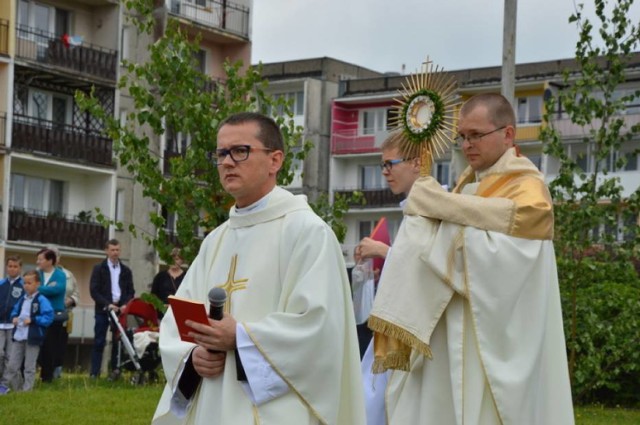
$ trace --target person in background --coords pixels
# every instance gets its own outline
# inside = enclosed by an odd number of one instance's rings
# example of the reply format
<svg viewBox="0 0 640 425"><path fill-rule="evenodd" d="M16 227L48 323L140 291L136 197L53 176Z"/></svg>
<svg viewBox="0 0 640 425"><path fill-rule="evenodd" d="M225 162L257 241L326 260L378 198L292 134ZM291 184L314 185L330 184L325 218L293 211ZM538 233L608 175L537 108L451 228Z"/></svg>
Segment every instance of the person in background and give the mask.
<svg viewBox="0 0 640 425"><path fill-rule="evenodd" d="M154 277L151 289L151 293L155 295L166 305L168 304L168 295L174 295L179 287L184 277L185 272L182 268L183 262L179 248L174 248L171 253L171 256L173 261L167 270L162 270Z"/></svg>
<svg viewBox="0 0 640 425"><path fill-rule="evenodd" d="M57 257L54 251L45 247L37 253L37 258L36 262L39 270L41 284L38 292L48 298L54 310L54 317L53 322L47 329L45 339L40 352L39 362L41 367L40 376L42 382L47 383L52 382L56 359L59 357L59 352L64 337L66 322L68 318L65 307L66 281L66 275L62 270L56 267L57 261Z"/></svg>
<svg viewBox="0 0 640 425"><path fill-rule="evenodd" d="M374 354L372 336L373 334L366 322L357 326L361 350L364 346L364 352L362 360L362 370L367 421L367 425L380 425L386 422L384 411L384 390L388 374L375 375L371 372L374 360ZM396 195L402 194L406 198L400 202L400 207L404 209L407 197L415 182L420 176L421 162L419 158L403 158L400 152L400 139L392 134L381 145L382 156L381 169L391 191ZM364 237L356 248L356 255L363 259L386 258L391 250L390 246L380 241L375 240L369 237ZM382 270L374 270L376 287Z"/></svg>
<svg viewBox="0 0 640 425"><path fill-rule="evenodd" d="M105 246L105 251L107 258L93 267L90 282L90 290L91 296L95 303L94 343L92 351L90 378L96 378L100 377L104 347L106 343L106 337L110 324L109 311L114 311L117 315L121 308L127 304L135 296L132 273L130 269L120 261L120 243L115 239L110 239ZM116 332L115 326L112 326L112 343L109 380L115 380L121 375L117 365L117 355Z"/></svg>
<svg viewBox="0 0 640 425"><path fill-rule="evenodd" d="M11 316L13 308L23 294L23 278L21 277L22 261L19 256L15 255L7 257L5 264L5 269L7 277L0 281L0 393L6 392L9 385L4 376L8 366L13 336L14 325Z"/></svg>
<svg viewBox="0 0 640 425"><path fill-rule="evenodd" d="M53 250L57 257L57 267L63 271L67 279L66 283L67 283L64 302L68 318L66 323L63 324L63 330L61 342L55 361L54 378L58 378L61 376L64 363L64 357L66 353L66 349L68 342L69 335L72 331L73 323L73 309L78 304L80 296L79 290L79 286L73 273L61 264L61 254L59 248L53 245L50 245L46 248Z"/></svg>
<svg viewBox="0 0 640 425"><path fill-rule="evenodd" d="M14 390L30 391L33 387L35 381L36 367L40 349L45 339L47 328L53 323L54 315L54 310L48 298L38 292L40 285L40 273L34 270L25 273L23 277L24 281L24 293L14 307L11 314L12 320L15 327L9 365L6 376L7 382L15 382L20 370L24 367L24 378L21 388L14 388ZM8 388L4 392L0 391L0 394L7 394Z"/></svg>

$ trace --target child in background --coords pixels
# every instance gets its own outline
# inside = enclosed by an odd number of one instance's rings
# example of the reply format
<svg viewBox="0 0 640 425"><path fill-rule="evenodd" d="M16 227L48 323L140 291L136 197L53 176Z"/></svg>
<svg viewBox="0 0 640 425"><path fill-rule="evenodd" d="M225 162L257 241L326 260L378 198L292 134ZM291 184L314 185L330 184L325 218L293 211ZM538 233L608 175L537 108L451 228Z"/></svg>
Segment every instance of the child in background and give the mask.
<svg viewBox="0 0 640 425"><path fill-rule="evenodd" d="M11 316L15 326L12 347L6 380L11 383L19 372L24 360L24 382L21 391L30 391L33 387L35 379L36 365L40 348L44 341L46 329L53 321L54 311L48 299L37 292L40 285L40 279L37 271L33 270L25 273L23 277L25 294L19 299L12 312Z"/></svg>
<svg viewBox="0 0 640 425"><path fill-rule="evenodd" d="M20 257L16 255L7 257L5 264L5 271L8 276L0 281L0 394L7 391L9 383L3 377L7 370L9 361L9 355L11 351L12 337L14 326L11 317L12 310L17 302L23 294L23 280L21 276L22 261Z"/></svg>

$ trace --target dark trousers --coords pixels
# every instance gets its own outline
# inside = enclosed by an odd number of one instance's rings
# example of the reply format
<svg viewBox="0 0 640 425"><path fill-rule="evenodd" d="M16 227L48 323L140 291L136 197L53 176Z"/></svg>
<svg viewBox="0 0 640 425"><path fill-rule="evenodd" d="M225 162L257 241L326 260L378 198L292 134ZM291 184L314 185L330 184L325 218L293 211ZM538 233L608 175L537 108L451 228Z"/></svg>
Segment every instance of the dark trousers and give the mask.
<svg viewBox="0 0 640 425"><path fill-rule="evenodd" d="M357 326L357 333L359 345L360 355L361 360L373 336L373 332L369 329L366 322Z"/></svg>
<svg viewBox="0 0 640 425"><path fill-rule="evenodd" d="M105 311L104 313L95 313L94 336L94 342L92 351L90 375L98 377L100 374L104 348L106 344L106 336L110 326L110 321L109 316ZM111 370L115 369L117 365L117 341L115 337L115 330L112 326L112 346L110 363L111 365Z"/></svg>
<svg viewBox="0 0 640 425"><path fill-rule="evenodd" d="M40 375L42 382L51 382L53 378L53 373L56 366L56 361L61 357L60 350L64 349L62 343L63 335L66 331L63 327L63 322L54 322L46 329L45 340L41 348L39 357L41 369Z"/></svg>

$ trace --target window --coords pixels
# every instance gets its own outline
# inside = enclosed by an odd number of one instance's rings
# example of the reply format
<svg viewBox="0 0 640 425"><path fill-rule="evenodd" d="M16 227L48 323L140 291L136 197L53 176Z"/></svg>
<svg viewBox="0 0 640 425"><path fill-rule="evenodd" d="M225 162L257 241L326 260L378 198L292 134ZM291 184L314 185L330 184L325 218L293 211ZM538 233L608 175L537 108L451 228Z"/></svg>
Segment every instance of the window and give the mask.
<svg viewBox="0 0 640 425"><path fill-rule="evenodd" d="M185 154L191 143L191 134L185 134L181 132L175 133L171 129L167 130L166 151L176 154Z"/></svg>
<svg viewBox="0 0 640 425"><path fill-rule="evenodd" d="M538 170L542 171L541 164L542 166L542 155L540 154L525 154L526 157L535 165Z"/></svg>
<svg viewBox="0 0 640 425"><path fill-rule="evenodd" d="M41 120L50 121L55 125L71 124L73 99L69 96L58 93L49 92L38 89L32 89L16 90L14 102L15 110L16 115L24 115Z"/></svg>
<svg viewBox="0 0 640 425"><path fill-rule="evenodd" d="M635 171L638 169L637 156L634 152L624 152L616 151L611 153L608 157L599 162L599 170L605 170L609 172L631 171ZM624 165L621 164L624 160Z"/></svg>
<svg viewBox="0 0 640 425"><path fill-rule="evenodd" d="M165 231L171 233L176 233L177 213L173 212L174 213L169 213L167 209L163 206L161 214L165 221L164 228Z"/></svg>
<svg viewBox="0 0 640 425"><path fill-rule="evenodd" d="M570 153L569 155L571 159L575 161L578 168L584 172L589 172L589 157L588 146L584 144L572 144L574 145L569 145Z"/></svg>
<svg viewBox="0 0 640 425"><path fill-rule="evenodd" d="M360 111L359 133L362 135L371 135L381 131L385 131L388 127L389 111L385 108L373 108L371 109L365 109Z"/></svg>
<svg viewBox="0 0 640 425"><path fill-rule="evenodd" d="M206 51L202 49L199 49L198 51L194 53L194 59L197 65L196 70L200 71L202 74L206 74Z"/></svg>
<svg viewBox="0 0 640 425"><path fill-rule="evenodd" d="M436 178L438 182L442 185L446 185L448 189L450 182L450 177L449 173L450 167L450 161L444 161L442 162L436 162L435 167L436 165Z"/></svg>
<svg viewBox="0 0 640 425"><path fill-rule="evenodd" d="M50 33L59 36L70 33L70 12L66 10L61 9L45 4L27 0L20 0L18 7L18 17L17 22L19 26L29 27L46 33Z"/></svg>
<svg viewBox="0 0 640 425"><path fill-rule="evenodd" d="M377 220L373 221L359 221L358 224L359 236L358 241L365 237L369 237L373 229L374 229L378 222ZM393 242L397 234L402 220L400 219L387 217L387 225L391 242Z"/></svg>
<svg viewBox="0 0 640 425"><path fill-rule="evenodd" d="M35 213L46 214L54 213L63 214L64 210L64 181L46 179L20 174L11 174L11 207L15 209L20 209Z"/></svg>
<svg viewBox="0 0 640 425"><path fill-rule="evenodd" d="M294 92L288 92L273 94L273 98L278 99L282 98L289 103L291 110L294 116L304 116L304 91L296 91ZM282 115L283 111L282 107L278 107L277 113L272 113L272 111L267 111L271 114L278 116Z"/></svg>
<svg viewBox="0 0 640 425"><path fill-rule="evenodd" d="M611 154L606 163L609 170L620 171L638 171L638 163L637 154L633 152L616 151ZM624 165L621 163L624 162Z"/></svg>
<svg viewBox="0 0 640 425"><path fill-rule="evenodd" d="M379 165L365 165L361 167L361 181L360 188L364 190L369 189L381 189L386 187L386 181L383 177Z"/></svg>
<svg viewBox="0 0 640 425"><path fill-rule="evenodd" d="M123 26L121 32L121 47L120 51L121 53L121 59L126 60L131 60L130 54L131 32L131 28L127 26Z"/></svg>
<svg viewBox="0 0 640 425"><path fill-rule="evenodd" d="M116 191L115 202L115 220L118 222L122 222L124 219L124 194L125 194L124 190L120 189Z"/></svg>
<svg viewBox="0 0 640 425"><path fill-rule="evenodd" d="M518 123L540 123L542 119L542 96L530 96L528 97L520 97L516 99L517 107L517 115Z"/></svg>
<svg viewBox="0 0 640 425"><path fill-rule="evenodd" d="M360 240L365 237L369 237L377 222L375 221L359 221L358 224L359 229L359 233L358 240Z"/></svg>

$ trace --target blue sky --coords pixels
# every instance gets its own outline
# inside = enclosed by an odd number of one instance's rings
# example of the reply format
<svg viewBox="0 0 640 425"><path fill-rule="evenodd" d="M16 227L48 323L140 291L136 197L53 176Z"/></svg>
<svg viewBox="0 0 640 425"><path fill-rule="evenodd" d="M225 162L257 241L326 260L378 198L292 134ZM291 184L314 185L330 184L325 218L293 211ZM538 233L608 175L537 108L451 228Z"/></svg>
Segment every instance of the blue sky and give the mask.
<svg viewBox="0 0 640 425"><path fill-rule="evenodd" d="M383 72L402 72L403 63L407 72L415 72L427 55L437 64L448 70L501 65L504 2L500 0L254 0L252 28L252 63L265 63L326 56L332 57ZM519 0L516 43L516 63L525 63L573 57L578 34L575 24L568 24L568 18L575 9L574 0ZM640 23L640 0L634 5L630 16ZM587 0L584 11L590 16L593 0Z"/></svg>

